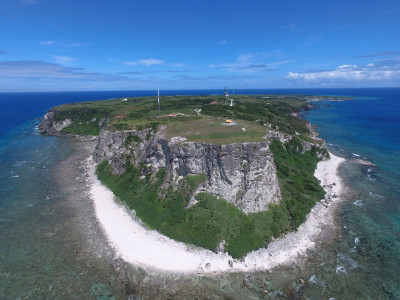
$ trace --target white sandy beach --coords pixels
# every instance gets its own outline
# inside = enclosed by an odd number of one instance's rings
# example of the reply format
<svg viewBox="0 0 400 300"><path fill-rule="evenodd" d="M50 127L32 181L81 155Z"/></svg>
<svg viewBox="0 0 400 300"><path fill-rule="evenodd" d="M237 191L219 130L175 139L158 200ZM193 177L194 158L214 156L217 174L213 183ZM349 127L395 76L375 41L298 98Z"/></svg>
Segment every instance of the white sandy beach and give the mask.
<svg viewBox="0 0 400 300"><path fill-rule="evenodd" d="M331 159L318 163L315 175L321 182L327 192L326 198L318 203L307 216L306 222L301 225L297 232L291 233L280 239L269 244L268 248L251 252L241 261L234 259L226 253L217 254L209 250L195 247L190 247L181 242L177 242L153 230L149 230L142 226L140 220L135 219L125 207L116 203L113 193L101 184L94 174L95 166L90 161L90 187L97 217L105 232L111 244L121 258L128 262L149 270L183 273L210 273L244 271L268 270L277 266L289 264L296 261L297 257L305 255L307 250L315 247L316 241L324 227L334 226L334 203L340 201L341 181L337 174L338 167L345 159L330 154ZM229 261L233 261L233 267L230 266ZM331 197L335 194L339 197Z"/></svg>

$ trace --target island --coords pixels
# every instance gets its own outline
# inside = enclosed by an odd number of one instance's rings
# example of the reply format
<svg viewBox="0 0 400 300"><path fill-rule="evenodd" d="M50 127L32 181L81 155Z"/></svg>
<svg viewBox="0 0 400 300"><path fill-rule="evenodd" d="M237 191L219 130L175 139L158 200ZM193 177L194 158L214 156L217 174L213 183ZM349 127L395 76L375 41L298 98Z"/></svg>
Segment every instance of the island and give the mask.
<svg viewBox="0 0 400 300"><path fill-rule="evenodd" d="M66 104L49 109L39 125L39 130L42 134L60 136L94 136L97 140L91 163L92 192L98 217L111 242L125 260L146 268L167 271L205 273L209 272L267 270L295 258L315 246L315 239L326 225L333 226L334 216L330 205L339 199L340 181L336 173L338 166L344 160L329 153L324 140L320 139L307 121L298 117L300 112L308 109L317 97L278 95L245 95L215 96L174 96L126 98ZM124 205L118 205L113 199L114 194Z"/></svg>

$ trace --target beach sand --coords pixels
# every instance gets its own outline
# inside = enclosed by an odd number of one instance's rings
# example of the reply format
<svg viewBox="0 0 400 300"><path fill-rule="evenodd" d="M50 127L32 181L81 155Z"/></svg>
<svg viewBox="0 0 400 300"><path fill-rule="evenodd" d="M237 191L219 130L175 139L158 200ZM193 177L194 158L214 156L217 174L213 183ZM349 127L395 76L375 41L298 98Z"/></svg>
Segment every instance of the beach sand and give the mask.
<svg viewBox="0 0 400 300"><path fill-rule="evenodd" d="M318 163L315 175L320 181L327 193L325 199L319 201L307 216L307 220L297 230L269 244L268 248L251 252L241 260L236 260L226 253L216 253L199 247L189 246L181 242L175 241L153 230L148 229L137 217L122 204L118 203L111 191L100 183L95 174L95 166L91 160L88 161L90 178L90 192L94 203L96 215L110 243L115 250L118 256L127 262L149 271L185 274L216 274L224 272L249 272L269 270L276 267L294 263L299 259L306 256L307 250L313 250L320 239L335 227L335 212L336 204L340 202L341 181L337 174L338 167L345 160L330 153L330 159Z"/></svg>

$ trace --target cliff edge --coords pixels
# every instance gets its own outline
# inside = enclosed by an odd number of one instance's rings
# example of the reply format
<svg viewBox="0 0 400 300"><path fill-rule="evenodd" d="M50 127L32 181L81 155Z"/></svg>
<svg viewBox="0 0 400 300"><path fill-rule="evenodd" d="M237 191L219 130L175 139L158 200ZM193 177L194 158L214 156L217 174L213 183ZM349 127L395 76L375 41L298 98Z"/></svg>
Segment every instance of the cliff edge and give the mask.
<svg viewBox="0 0 400 300"><path fill-rule="evenodd" d="M145 166L142 176L148 173L156 174L162 168L166 169L168 181L166 185L177 186L177 182L185 176L205 174L207 178L205 182L200 184L194 192L189 207L197 202L195 198L197 193L204 192L223 198L235 205L244 213L266 211L270 203L279 203L281 195L276 167L268 143L237 143L225 145L221 145L193 142L173 142L177 138L167 139L159 132L153 133L149 129L141 131L132 131L112 132L104 130L100 133L94 155L94 159L98 164L105 159L110 163L113 174L124 174L127 160L136 167L141 164Z"/></svg>
<svg viewBox="0 0 400 300"><path fill-rule="evenodd" d="M267 102L261 97L241 96L232 108L224 97L217 101L208 96L196 98L169 97L163 103L176 113L158 115L153 98L102 101L68 104L53 108L47 112L39 126L40 134L64 136L88 135L97 136L97 143L92 157L97 166L97 177L131 209L135 210L137 216L150 227L173 239L200 246L219 252L226 251L236 258L242 257L250 251L267 246L273 239L298 228L314 205L326 195L314 174L318 162L329 157L324 141L318 138L310 131L308 122L292 115L307 106L305 100L300 97L285 100L280 96ZM226 119L229 115L238 117L233 121ZM197 114L190 113L194 106Z"/></svg>

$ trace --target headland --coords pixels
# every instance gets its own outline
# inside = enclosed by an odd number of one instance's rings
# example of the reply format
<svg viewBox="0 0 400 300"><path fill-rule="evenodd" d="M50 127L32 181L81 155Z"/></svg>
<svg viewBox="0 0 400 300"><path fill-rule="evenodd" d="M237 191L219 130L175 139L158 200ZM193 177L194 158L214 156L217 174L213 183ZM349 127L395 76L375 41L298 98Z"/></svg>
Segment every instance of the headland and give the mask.
<svg viewBox="0 0 400 300"><path fill-rule="evenodd" d="M334 238L336 231L334 216L336 205L340 200L341 182L336 170L344 160L327 152L324 141L315 136L307 122L297 117L298 113L309 108L309 99L305 96L238 96L233 101L223 96L187 96L183 97L162 97L160 114L154 97L118 99L65 105L49 110L40 126L41 133L59 136L98 136L93 157L87 163L90 190L98 219L116 253L125 260L148 271L184 274L216 274L228 272L245 272L268 271L278 266L295 263L300 265L309 250L313 250L319 242ZM192 226L198 229L196 233L186 229ZM215 213L226 214L222 217L214 217ZM172 224L174 218L181 225ZM204 236L205 229L210 231Z"/></svg>

